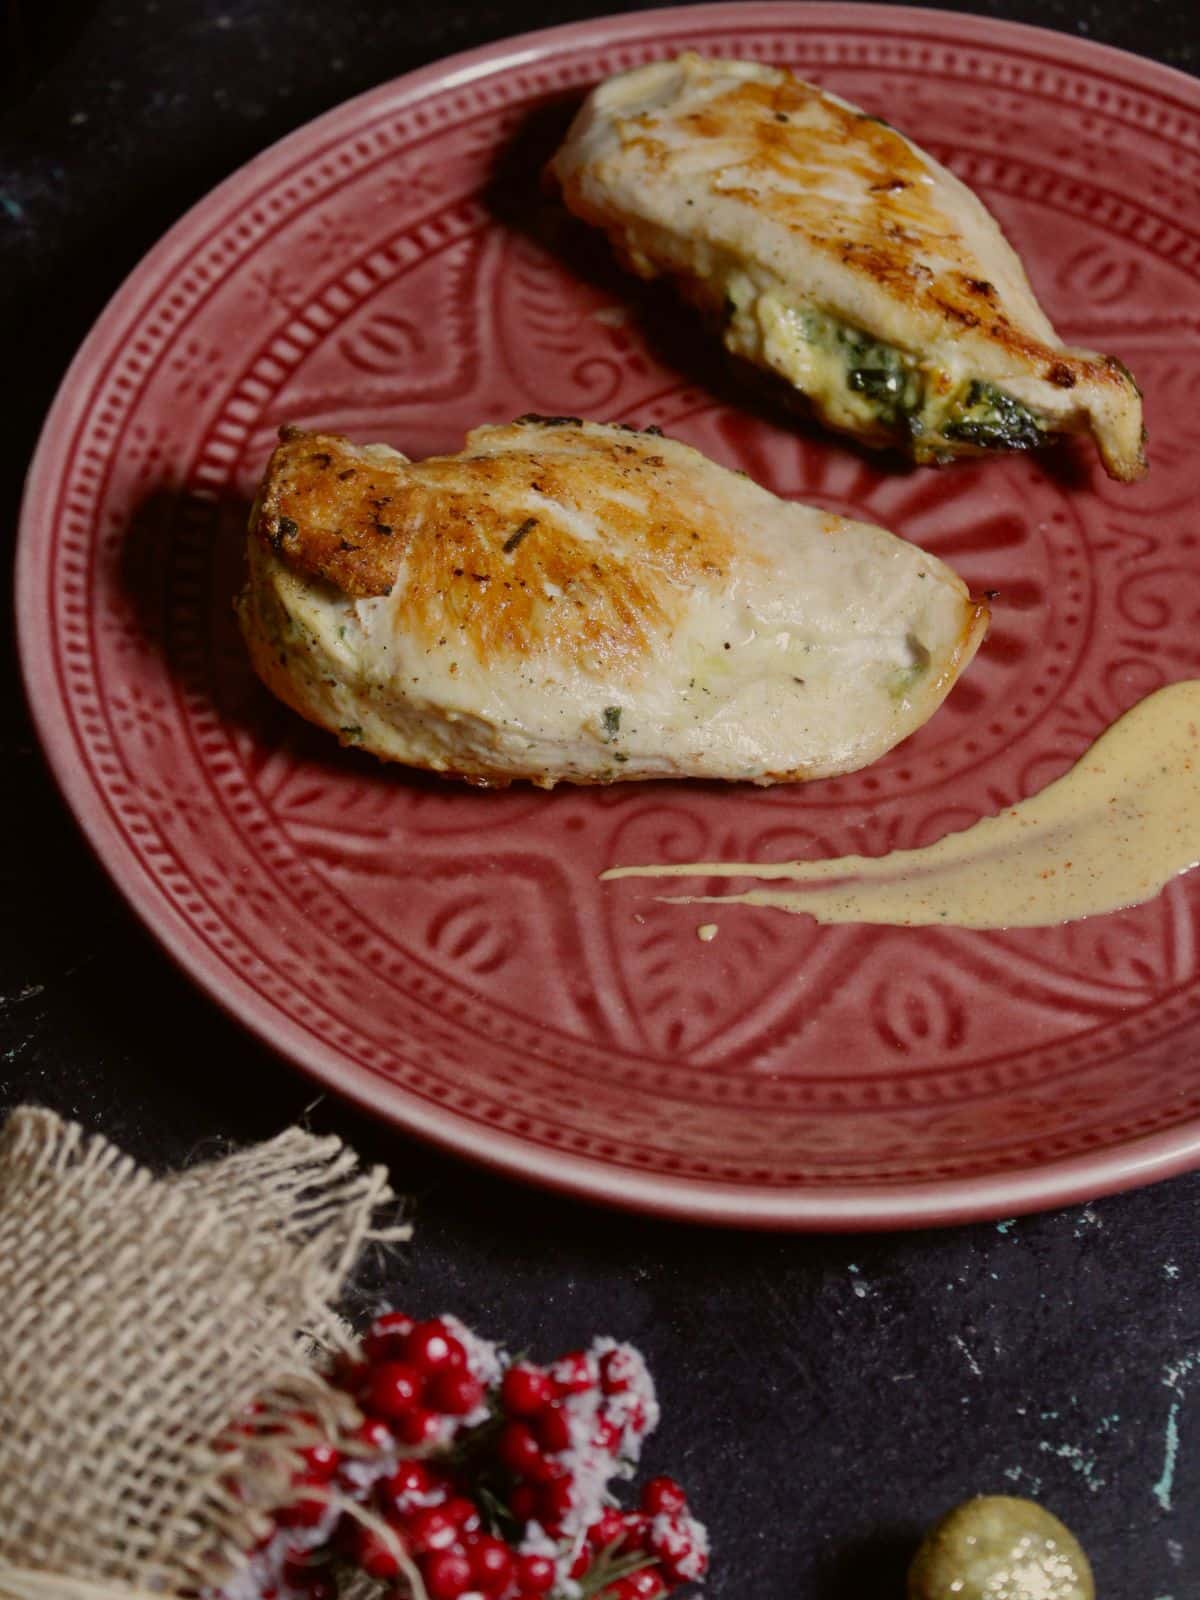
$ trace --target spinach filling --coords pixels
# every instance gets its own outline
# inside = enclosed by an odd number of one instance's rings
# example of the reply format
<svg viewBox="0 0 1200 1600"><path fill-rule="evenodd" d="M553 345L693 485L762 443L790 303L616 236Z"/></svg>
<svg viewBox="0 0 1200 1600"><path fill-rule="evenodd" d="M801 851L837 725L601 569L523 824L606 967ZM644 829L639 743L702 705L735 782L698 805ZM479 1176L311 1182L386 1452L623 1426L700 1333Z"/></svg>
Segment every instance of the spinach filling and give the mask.
<svg viewBox="0 0 1200 1600"><path fill-rule="evenodd" d="M879 424L912 441L925 434L988 449L1031 449L1045 443L1046 429L1033 411L988 381L975 380L952 403L943 419L928 415L926 379L919 367L900 349L872 338L865 332L817 310L808 310L803 317L804 334L812 345L836 352L845 372L846 388L868 400Z"/></svg>
<svg viewBox="0 0 1200 1600"><path fill-rule="evenodd" d="M865 332L814 309L809 309L803 315L804 335L813 346L834 352L844 371L848 389L867 398L879 423L892 430L914 436L923 431L921 415L924 398L924 385L921 373L899 349L874 339Z"/></svg>
<svg viewBox="0 0 1200 1600"><path fill-rule="evenodd" d="M951 453L944 446L962 444L985 450L1028 450L1046 443L1051 430L1037 413L987 379L953 384L949 373L926 369L910 354L815 306L790 306L770 295L759 296L752 282L738 278L727 283L724 308L727 325L741 324L726 339L737 352L761 350L761 340L779 339L786 357L788 342L799 340L811 351L804 376L793 376L782 359L779 369L837 425L855 427L870 419L899 443L908 445L918 461L944 459Z"/></svg>
<svg viewBox="0 0 1200 1600"><path fill-rule="evenodd" d="M1015 450L1036 448L1045 442L1045 430L1036 415L1017 400L992 384L984 381L973 381L964 398L957 403L951 416L942 426L941 432L947 440L966 442L982 448Z"/></svg>
<svg viewBox="0 0 1200 1600"><path fill-rule="evenodd" d="M847 384L852 391L863 394L873 402L880 422L889 427L915 435L922 431L921 411L924 397L922 380L894 347L862 341L847 343Z"/></svg>

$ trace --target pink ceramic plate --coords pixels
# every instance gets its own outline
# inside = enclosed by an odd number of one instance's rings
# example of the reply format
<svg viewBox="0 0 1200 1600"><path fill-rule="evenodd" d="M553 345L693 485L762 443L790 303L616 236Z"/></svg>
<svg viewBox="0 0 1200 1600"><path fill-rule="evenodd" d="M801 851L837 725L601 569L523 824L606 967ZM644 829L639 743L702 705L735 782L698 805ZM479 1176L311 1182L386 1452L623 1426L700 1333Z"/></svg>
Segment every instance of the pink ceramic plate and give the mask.
<svg viewBox="0 0 1200 1600"><path fill-rule="evenodd" d="M118 885L169 950L233 1014L321 1080L411 1130L508 1172L631 1207L718 1221L781 1227L892 1227L1014 1212L1161 1177L1200 1160L1200 875L1135 911L1058 929L1002 933L828 928L762 910L723 911L715 943L698 942L696 910L657 904L652 882L598 883L612 862L873 852L929 841L1046 784L1122 711L1160 683L1200 673L1200 290L1200 83L1068 37L960 16L875 6L744 4L627 15L551 31L456 58L356 99L269 150L190 212L132 275L87 340L55 402L33 467L20 532L19 599L23 663L41 735L66 796ZM654 423L784 493L882 522L951 561L976 590L999 590L993 628L976 663L928 728L865 774L777 791L678 785L489 794L414 776L338 747L271 702L250 677L230 610L246 507L279 423L292 418L421 453L457 448L468 426L532 410ZM1153 471L1136 489L1111 485L1084 453L904 471L752 409L708 359L689 316L613 271L604 248L537 198L536 169L584 87L613 71L687 48L785 63L904 127L982 193L1022 252L1049 313L1069 340L1120 354L1145 386Z"/></svg>

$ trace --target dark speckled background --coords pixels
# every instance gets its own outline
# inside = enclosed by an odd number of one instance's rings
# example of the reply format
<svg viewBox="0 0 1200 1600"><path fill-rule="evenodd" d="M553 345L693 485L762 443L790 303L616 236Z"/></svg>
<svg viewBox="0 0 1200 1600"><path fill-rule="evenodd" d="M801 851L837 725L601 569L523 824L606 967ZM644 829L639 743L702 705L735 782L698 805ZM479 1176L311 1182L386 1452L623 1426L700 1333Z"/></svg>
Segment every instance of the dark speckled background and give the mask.
<svg viewBox="0 0 1200 1600"><path fill-rule="evenodd" d="M522 1191L413 1145L325 1098L218 1015L156 951L93 864L43 773L8 648L0 676L0 803L7 846L0 858L0 1100L40 1100L107 1132L156 1166L271 1132L300 1115L353 1141L416 1197L417 1245L393 1263L386 1291L421 1312L449 1306L493 1335L546 1356L605 1329L643 1345L658 1375L667 1414L650 1463L679 1470L714 1532L717 1600L901 1600L903 1568L922 1524L972 1491L1037 1493L1074 1527L1092 1554L1106 1600L1191 1600L1200 1594L1200 1267L1194 1220L1200 1175L1062 1214L945 1232L872 1239L741 1237L605 1214ZM22 475L55 384L95 315L147 246L210 186L270 141L357 91L452 52L529 27L591 15L595 2L562 0L551 14L531 1L299 0L4 0L9 36L0 74L0 314L9 404L0 469L3 539L11 542ZM1056 27L1200 72L1198 0L1000 0L964 9Z"/></svg>

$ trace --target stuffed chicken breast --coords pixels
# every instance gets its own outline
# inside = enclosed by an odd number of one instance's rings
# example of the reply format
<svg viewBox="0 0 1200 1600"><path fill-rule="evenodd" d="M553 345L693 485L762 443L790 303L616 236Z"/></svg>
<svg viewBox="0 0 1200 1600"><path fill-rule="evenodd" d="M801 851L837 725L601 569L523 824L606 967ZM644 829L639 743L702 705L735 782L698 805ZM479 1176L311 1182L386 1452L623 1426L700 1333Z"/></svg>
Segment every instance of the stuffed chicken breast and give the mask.
<svg viewBox="0 0 1200 1600"><path fill-rule="evenodd" d="M276 694L310 720L382 757L489 784L524 778L542 786L679 776L774 782L803 780L858 769L893 746L931 716L973 654L986 627L986 609L938 559L881 529L784 501L677 441L616 426L533 417L472 432L462 453L412 462L385 446L357 447L334 435L285 430L269 464L249 528L249 577L239 610L255 669Z"/></svg>
<svg viewBox="0 0 1200 1600"><path fill-rule="evenodd" d="M549 169L571 211L606 230L623 263L641 276L667 275L719 321L728 349L786 380L823 422L873 445L900 445L922 463L986 451L1036 447L1061 434L1091 434L1111 477L1132 481L1144 471L1142 399L1130 372L1114 358L1064 346L1035 299L1020 261L979 199L957 178L892 127L781 69L687 55L613 77L591 93Z"/></svg>

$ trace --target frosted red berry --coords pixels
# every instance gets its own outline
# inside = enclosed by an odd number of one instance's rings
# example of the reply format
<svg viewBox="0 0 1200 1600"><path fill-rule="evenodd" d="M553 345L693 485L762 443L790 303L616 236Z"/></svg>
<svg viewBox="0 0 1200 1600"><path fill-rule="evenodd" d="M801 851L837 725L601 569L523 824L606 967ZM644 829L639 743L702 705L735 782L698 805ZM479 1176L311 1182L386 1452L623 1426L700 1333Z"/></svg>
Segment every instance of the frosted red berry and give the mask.
<svg viewBox="0 0 1200 1600"><path fill-rule="evenodd" d="M514 1559L512 1551L504 1541L491 1535L481 1535L471 1546L468 1551L473 1582L482 1591L489 1594L501 1594L510 1584L514 1569Z"/></svg>
<svg viewBox="0 0 1200 1600"><path fill-rule="evenodd" d="M598 1449L608 1454L613 1455L617 1453L621 1438L622 1432L621 1426L609 1418L602 1418L598 1422L592 1436L592 1444Z"/></svg>
<svg viewBox="0 0 1200 1600"><path fill-rule="evenodd" d="M431 1408L445 1415L458 1417L468 1415L479 1407L483 1399L484 1392L482 1384L466 1369L447 1368L437 1371L430 1379L426 1388L425 1401Z"/></svg>
<svg viewBox="0 0 1200 1600"><path fill-rule="evenodd" d="M468 1559L461 1551L448 1549L436 1551L422 1562L422 1574L426 1590L431 1600L455 1600L470 1588L472 1580L472 1569Z"/></svg>
<svg viewBox="0 0 1200 1600"><path fill-rule="evenodd" d="M511 1422L506 1424L500 1435L497 1447L497 1453L502 1463L514 1474L533 1477L542 1466L542 1458L536 1437L529 1426L521 1422Z"/></svg>
<svg viewBox="0 0 1200 1600"><path fill-rule="evenodd" d="M380 1483L378 1494L380 1504L388 1518L406 1518L423 1501L444 1497L445 1491L437 1485L430 1471L421 1461L402 1461L395 1472Z"/></svg>
<svg viewBox="0 0 1200 1600"><path fill-rule="evenodd" d="M627 1548L636 1549L644 1547L649 1533L650 1520L645 1514L638 1512L626 1512L621 1514L621 1520L624 1532L624 1543Z"/></svg>
<svg viewBox="0 0 1200 1600"><path fill-rule="evenodd" d="M459 1531L460 1535L473 1534L478 1531L482 1523L480 1512L474 1502L461 1494L445 1500L441 1508Z"/></svg>
<svg viewBox="0 0 1200 1600"><path fill-rule="evenodd" d="M452 1548L458 1541L458 1530L454 1522L440 1506L418 1510L409 1518L406 1531L408 1543L414 1554L422 1554Z"/></svg>
<svg viewBox="0 0 1200 1600"><path fill-rule="evenodd" d="M461 1342L449 1331L444 1323L436 1319L416 1324L405 1339L405 1359L423 1374L430 1374L445 1368L466 1367L466 1352Z"/></svg>
<svg viewBox="0 0 1200 1600"><path fill-rule="evenodd" d="M434 1487L434 1480L430 1468L420 1461L408 1460L399 1463L395 1472L386 1479L383 1488L385 1495L392 1498L408 1497L427 1494Z"/></svg>
<svg viewBox="0 0 1200 1600"><path fill-rule="evenodd" d="M441 1430L441 1422L437 1413L421 1408L416 1408L400 1419L399 1430L401 1438L406 1445L416 1448L435 1442L439 1437Z"/></svg>
<svg viewBox="0 0 1200 1600"><path fill-rule="evenodd" d="M571 1432L567 1415L559 1405L551 1405L542 1411L534 1420L532 1426L539 1444L546 1451L557 1453L569 1450L571 1443Z"/></svg>
<svg viewBox="0 0 1200 1600"><path fill-rule="evenodd" d="M647 1568L631 1575L635 1586L635 1592L641 1600L650 1600L650 1597L663 1593L667 1587L663 1574L656 1568Z"/></svg>
<svg viewBox="0 0 1200 1600"><path fill-rule="evenodd" d="M513 1516L522 1525L532 1520L537 1513L537 1491L533 1485L526 1483L515 1485L509 1496L509 1506Z"/></svg>
<svg viewBox="0 0 1200 1600"><path fill-rule="evenodd" d="M335 1475L340 1462L340 1454L336 1447L327 1442L317 1442L303 1448L300 1453L305 1463L305 1482L316 1483L327 1481Z"/></svg>
<svg viewBox="0 0 1200 1600"><path fill-rule="evenodd" d="M683 1583L703 1576L708 1566L708 1555L683 1541L668 1546L657 1547L655 1553L667 1578L674 1583Z"/></svg>
<svg viewBox="0 0 1200 1600"><path fill-rule="evenodd" d="M629 1349L620 1347L609 1351L601 1358L600 1367L601 1386L604 1393L609 1395L627 1391L631 1386L636 1365Z"/></svg>
<svg viewBox="0 0 1200 1600"><path fill-rule="evenodd" d="M538 1501L541 1521L546 1528L558 1525L569 1515L575 1504L575 1493L572 1480L568 1477L563 1477L544 1485L539 1491Z"/></svg>
<svg viewBox="0 0 1200 1600"><path fill-rule="evenodd" d="M646 1410L640 1400L634 1400L629 1406L625 1414L626 1418L626 1425L633 1434L639 1435L645 1431L647 1422Z"/></svg>
<svg viewBox="0 0 1200 1600"><path fill-rule="evenodd" d="M527 1418L535 1416L550 1403L554 1396L554 1390L550 1377L543 1370L528 1363L516 1363L504 1373L501 1388L501 1403L508 1415L520 1418Z"/></svg>
<svg viewBox="0 0 1200 1600"><path fill-rule="evenodd" d="M599 1518L587 1529L587 1540L594 1549L603 1549L616 1544L624 1538L626 1530L622 1514L615 1509L609 1508L604 1510Z"/></svg>
<svg viewBox="0 0 1200 1600"><path fill-rule="evenodd" d="M675 1583L690 1581L702 1577L708 1566L703 1529L683 1511L675 1517L661 1513L653 1519L650 1528L650 1541L653 1551L669 1581Z"/></svg>
<svg viewBox="0 0 1200 1600"><path fill-rule="evenodd" d="M621 1579L607 1593L615 1597L615 1600L653 1600L666 1591L667 1585L660 1571L654 1567L646 1567Z"/></svg>
<svg viewBox="0 0 1200 1600"><path fill-rule="evenodd" d="M593 1388L597 1380L597 1375L592 1362L585 1352L575 1351L562 1357L551 1367L551 1376L556 1394L560 1397L573 1394L583 1393Z"/></svg>
<svg viewBox="0 0 1200 1600"><path fill-rule="evenodd" d="M396 1577L401 1569L394 1551L373 1531L360 1526L357 1530L357 1536L354 1547L354 1558L357 1564L368 1576L381 1580L386 1580Z"/></svg>
<svg viewBox="0 0 1200 1600"><path fill-rule="evenodd" d="M391 1430L383 1420L378 1418L367 1418L356 1431L355 1438L369 1450L375 1453L386 1453L395 1448L396 1440Z"/></svg>
<svg viewBox="0 0 1200 1600"><path fill-rule="evenodd" d="M651 1478L642 1488L640 1499L642 1510L652 1516L664 1514L673 1516L687 1509L686 1495L677 1481L666 1475Z"/></svg>
<svg viewBox="0 0 1200 1600"><path fill-rule="evenodd" d="M389 1312L375 1319L363 1342L363 1351L369 1362L403 1358L407 1338L414 1326L414 1320L402 1312Z"/></svg>
<svg viewBox="0 0 1200 1600"><path fill-rule="evenodd" d="M568 1574L570 1578L577 1580L587 1571L594 1558L594 1553L585 1545L579 1549L571 1563Z"/></svg>
<svg viewBox="0 0 1200 1600"><path fill-rule="evenodd" d="M553 1587L556 1575L555 1564L549 1557L533 1554L524 1554L517 1557L515 1575L517 1584L521 1590L537 1594L544 1593Z"/></svg>
<svg viewBox="0 0 1200 1600"><path fill-rule="evenodd" d="M399 1420L410 1412L420 1403L423 1384L422 1375L407 1363L388 1361L373 1367L363 1390L363 1404L367 1410L386 1419Z"/></svg>
<svg viewBox="0 0 1200 1600"><path fill-rule="evenodd" d="M283 1527L316 1527L325 1515L329 1503L324 1495L311 1496L307 1495L297 1498L293 1503L277 1510L274 1514L279 1525Z"/></svg>

